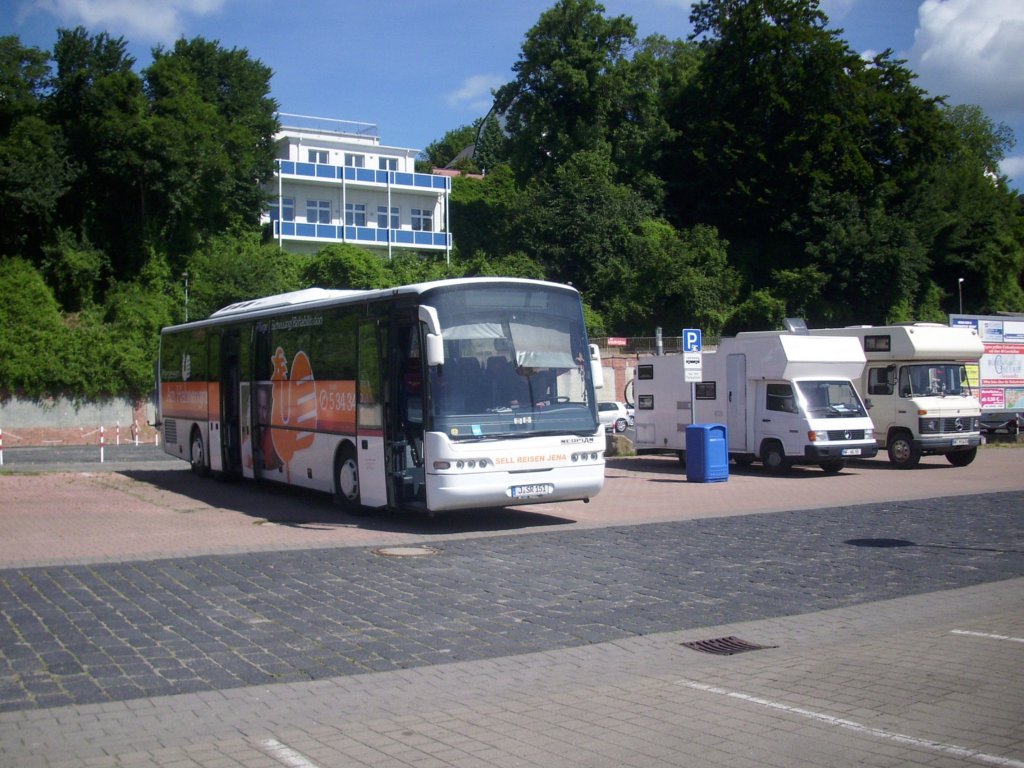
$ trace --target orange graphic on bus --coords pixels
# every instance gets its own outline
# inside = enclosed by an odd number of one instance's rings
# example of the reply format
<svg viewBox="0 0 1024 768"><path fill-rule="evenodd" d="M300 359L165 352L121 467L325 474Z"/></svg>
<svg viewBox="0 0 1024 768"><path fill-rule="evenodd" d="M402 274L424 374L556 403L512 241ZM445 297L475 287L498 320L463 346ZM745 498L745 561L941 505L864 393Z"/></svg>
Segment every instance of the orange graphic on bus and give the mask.
<svg viewBox="0 0 1024 768"><path fill-rule="evenodd" d="M289 377L287 358L283 349L278 346L272 359L273 371L271 378L273 390L273 423L286 428L272 430L274 451L285 464L287 479L290 483L290 462L296 453L311 446L315 437L313 432L317 426L317 402L316 387L310 360L304 351L298 351L293 358Z"/></svg>

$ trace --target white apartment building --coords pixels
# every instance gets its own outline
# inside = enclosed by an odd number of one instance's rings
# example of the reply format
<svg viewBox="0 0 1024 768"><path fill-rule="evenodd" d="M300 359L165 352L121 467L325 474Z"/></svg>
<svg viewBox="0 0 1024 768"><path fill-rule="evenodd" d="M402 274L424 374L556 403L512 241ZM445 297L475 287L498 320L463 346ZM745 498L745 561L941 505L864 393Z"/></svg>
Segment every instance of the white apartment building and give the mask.
<svg viewBox="0 0 1024 768"><path fill-rule="evenodd" d="M398 250L450 253L452 245L448 219L451 177L416 172L414 163L419 150L381 145L376 126L371 124L279 113L281 129L275 138L278 146L275 177L269 190L272 198L263 222L272 225L273 236L283 250L313 253L330 244L351 243L390 257Z"/></svg>

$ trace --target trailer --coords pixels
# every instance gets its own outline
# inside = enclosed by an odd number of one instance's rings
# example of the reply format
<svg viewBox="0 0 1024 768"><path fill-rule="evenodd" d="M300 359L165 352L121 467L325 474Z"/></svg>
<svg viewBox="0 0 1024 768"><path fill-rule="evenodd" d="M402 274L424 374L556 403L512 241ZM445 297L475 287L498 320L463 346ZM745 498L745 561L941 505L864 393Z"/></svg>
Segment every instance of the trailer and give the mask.
<svg viewBox="0 0 1024 768"><path fill-rule="evenodd" d="M780 331L739 334L722 340L716 350L702 353L700 383L685 383L684 355L644 356L638 359L634 384L636 399L636 448L639 453L675 452L685 464L685 427L692 423L722 423L726 425L729 457L742 466L760 460L768 471L780 472L795 464L816 464L829 473L841 471L849 458L869 458L878 454L871 421L853 383L862 373L866 360L856 339L829 339Z"/></svg>
<svg viewBox="0 0 1024 768"><path fill-rule="evenodd" d="M977 331L969 328L957 328L931 323L912 323L886 326L857 326L809 331L815 336L854 337L863 348L867 363L858 384L871 416L879 449L887 450L890 462L897 468L915 467L924 455L944 455L953 466L967 466L975 459L981 440L980 426L981 412L979 400L970 384L967 365L976 365L984 350Z"/></svg>

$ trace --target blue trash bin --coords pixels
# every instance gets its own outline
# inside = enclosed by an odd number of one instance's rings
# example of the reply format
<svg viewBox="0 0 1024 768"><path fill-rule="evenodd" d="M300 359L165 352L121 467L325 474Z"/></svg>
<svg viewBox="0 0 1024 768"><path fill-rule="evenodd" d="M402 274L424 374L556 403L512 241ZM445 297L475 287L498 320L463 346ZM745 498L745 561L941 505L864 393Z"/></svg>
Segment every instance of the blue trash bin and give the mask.
<svg viewBox="0 0 1024 768"><path fill-rule="evenodd" d="M686 472L687 480L693 482L713 482L728 481L728 446L726 426L721 424L694 424L686 427L685 437L686 445Z"/></svg>

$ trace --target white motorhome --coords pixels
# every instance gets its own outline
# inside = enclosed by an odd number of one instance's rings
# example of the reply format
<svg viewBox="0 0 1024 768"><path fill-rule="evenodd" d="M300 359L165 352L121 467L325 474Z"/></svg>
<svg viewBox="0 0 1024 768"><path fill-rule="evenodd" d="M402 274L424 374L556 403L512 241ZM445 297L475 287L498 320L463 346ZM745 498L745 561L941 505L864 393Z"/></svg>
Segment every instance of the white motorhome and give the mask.
<svg viewBox="0 0 1024 768"><path fill-rule="evenodd" d="M917 465L922 455L941 454L954 466L966 466L974 460L980 442L980 403L969 385L965 363L977 363L984 352L984 346L976 330L928 323L914 323L902 325L854 327L810 330L814 336L854 337L863 348L867 363L858 385L868 407L880 449L887 449L891 464L902 469Z"/></svg>
<svg viewBox="0 0 1024 768"><path fill-rule="evenodd" d="M860 377L866 361L857 339L829 339L786 332L756 332L723 339L716 351L702 353L700 383L685 383L684 355L646 356L638 359L634 384L636 399L635 423L637 452L676 452L685 463L685 427L691 423L721 423L726 425L729 456L743 466L759 459L769 471L779 472L794 464L817 464L827 472L840 472L849 457L866 458L875 456L878 450L867 411L852 381Z"/></svg>

